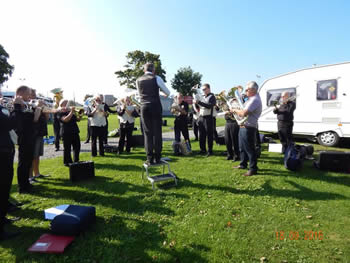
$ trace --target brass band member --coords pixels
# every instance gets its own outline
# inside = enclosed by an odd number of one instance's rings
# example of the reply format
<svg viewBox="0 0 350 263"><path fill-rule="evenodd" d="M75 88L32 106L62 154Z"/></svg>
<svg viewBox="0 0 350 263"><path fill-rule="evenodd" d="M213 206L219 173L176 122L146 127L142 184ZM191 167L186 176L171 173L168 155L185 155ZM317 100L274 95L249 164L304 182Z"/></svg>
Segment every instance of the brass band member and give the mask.
<svg viewBox="0 0 350 263"><path fill-rule="evenodd" d="M247 84L246 91L246 95L248 96L248 100L244 103L244 107L241 111L237 109L231 110L242 117L248 116L248 117L245 123L241 124L239 132L239 140L240 156L241 160L240 165L233 168L242 169L246 169L249 161L249 170L243 176L251 176L257 174L258 169L257 164L256 137L258 118L260 117L262 109L262 105L260 97L258 93L258 86L256 82L252 81Z"/></svg>
<svg viewBox="0 0 350 263"><path fill-rule="evenodd" d="M282 146L282 153L284 154L289 144L292 143L293 120L294 118L293 114L296 107L295 101L288 99L291 97L290 96L289 92L283 92L281 95L282 104L277 108L277 105L273 113L277 114L278 124L278 133Z"/></svg>
<svg viewBox="0 0 350 263"><path fill-rule="evenodd" d="M145 162L149 164L156 163L160 163L162 148L162 107L159 95L159 90L161 90L163 94L167 97L170 93L163 81L159 76L155 75L155 66L151 63L146 63L144 66L144 75L137 79L136 84L141 100L141 120L145 138L145 148L147 156L147 161Z"/></svg>
<svg viewBox="0 0 350 263"><path fill-rule="evenodd" d="M10 135L10 131L16 128L19 116L20 114L16 111L20 111L20 107L16 107L17 109L10 114L9 110L0 104L0 149L1 171L0 196L0 241L14 237L19 233L11 233L4 230L4 226L6 222L6 216L8 209L8 201L12 183L14 173L13 166L14 156L15 152L15 148L14 143ZM16 97L13 104L24 105L24 103L20 97Z"/></svg>
<svg viewBox="0 0 350 263"><path fill-rule="evenodd" d="M75 107L67 107L68 100L63 100L60 104L60 111L58 115L59 119L62 122L61 133L63 139L64 147L64 165L68 166L71 162L79 162L80 146L81 148L79 132L80 132L77 122L81 119L75 115ZM73 161L71 155L71 147L73 147Z"/></svg>
<svg viewBox="0 0 350 263"><path fill-rule="evenodd" d="M132 135L134 128L134 123L135 117L139 116L135 106L131 104L131 102L130 97L126 97L125 100L122 100L123 105L119 108L118 113L118 117L120 121L120 137L118 146L118 150L120 154L123 153L125 141L125 136L127 140L126 145L126 152L128 152L129 154L132 144Z"/></svg>
<svg viewBox="0 0 350 263"><path fill-rule="evenodd" d="M106 117L106 122L104 138L104 144L108 144L108 119L109 113L117 113L117 111L112 110L104 101L104 97L101 93L100 95L101 103L103 105L104 109L105 113L106 111L105 119Z"/></svg>
<svg viewBox="0 0 350 263"><path fill-rule="evenodd" d="M239 143L238 137L239 131L239 125L238 125L236 120L233 115L231 111L226 111L224 116L226 121L225 128L225 143L227 150L227 160L233 160L234 162L240 160Z"/></svg>
<svg viewBox="0 0 350 263"><path fill-rule="evenodd" d="M37 99L37 103L34 107L39 109L41 113L40 114L38 121L36 122L34 126L35 130L35 137L34 148L33 157L32 168L29 176L31 181L35 181L35 178L44 177L44 175L41 175L39 170L40 160L40 156L43 156L44 152L44 148L43 137L48 135L47 122L49 118L49 113L46 113L42 112L42 108L44 105L42 101ZM35 89L31 89L31 98L32 100L36 100L37 98Z"/></svg>
<svg viewBox="0 0 350 263"><path fill-rule="evenodd" d="M53 121L53 125L55 137L55 147L56 151L59 151L60 145L61 133L60 128L61 130L61 123L58 117L58 113L54 113ZM62 90L59 88L53 90L50 92L54 93L55 108L58 108L62 99L63 99L63 90Z"/></svg>
<svg viewBox="0 0 350 263"><path fill-rule="evenodd" d="M92 155L93 157L97 156L97 137L99 141L99 154L100 156L104 156L104 144L105 138L104 140L105 135L106 117L107 114L104 109L104 104L103 106L101 98L99 95L94 98L94 104L92 107L91 112L89 112L88 117L91 117L91 126L92 138L91 147Z"/></svg>
<svg viewBox="0 0 350 263"><path fill-rule="evenodd" d="M180 92L176 98L171 110L172 112L175 116L174 125L175 141L177 142L181 142L181 132L186 142L190 146L189 136L188 125L188 121L187 116L189 108L188 104L183 98L183 96Z"/></svg>
<svg viewBox="0 0 350 263"><path fill-rule="evenodd" d="M14 104L19 116L17 125L18 145L19 145L18 152L18 164L17 173L18 181L19 193L24 194L32 192L32 186L29 181L29 177L30 171L32 165L34 148L35 136L34 122L37 122L41 113L41 109L37 108L33 111L32 107L29 104L31 92L30 88L26 86L20 86L16 91L16 96L18 96L25 102L22 104Z"/></svg>
<svg viewBox="0 0 350 263"><path fill-rule="evenodd" d="M194 103L200 107L200 115L198 123L199 127L200 150L200 154L207 154L207 158L213 154L213 146L214 126L214 122L213 115L214 107L216 104L216 99L213 93L211 93L209 84L205 84L201 87L204 94L204 98L203 101L198 101L194 100ZM208 139L208 154L206 151L206 139Z"/></svg>

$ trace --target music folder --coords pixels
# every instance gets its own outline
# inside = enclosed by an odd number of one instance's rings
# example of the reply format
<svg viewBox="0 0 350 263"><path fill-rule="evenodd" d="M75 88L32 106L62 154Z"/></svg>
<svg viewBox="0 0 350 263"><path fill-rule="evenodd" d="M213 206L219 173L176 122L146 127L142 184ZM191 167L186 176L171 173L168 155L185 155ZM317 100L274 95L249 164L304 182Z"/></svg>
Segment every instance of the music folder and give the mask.
<svg viewBox="0 0 350 263"><path fill-rule="evenodd" d="M44 234L27 250L30 252L51 253L63 253L65 249L75 238L74 236L61 236L49 234Z"/></svg>

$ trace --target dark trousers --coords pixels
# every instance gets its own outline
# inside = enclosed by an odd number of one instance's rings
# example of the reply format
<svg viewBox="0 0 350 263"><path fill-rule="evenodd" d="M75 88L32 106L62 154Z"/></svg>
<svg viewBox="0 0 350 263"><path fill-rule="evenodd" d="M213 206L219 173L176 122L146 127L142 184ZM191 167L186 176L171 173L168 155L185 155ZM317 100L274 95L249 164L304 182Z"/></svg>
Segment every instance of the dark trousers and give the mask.
<svg viewBox="0 0 350 263"><path fill-rule="evenodd" d="M32 164L33 159L34 141L32 142L27 142L19 145L18 152L18 163L17 172L18 184L19 190L26 190L29 186L30 185L29 180L29 174Z"/></svg>
<svg viewBox="0 0 350 263"><path fill-rule="evenodd" d="M106 126L104 126L105 129L104 134L104 138L103 142L104 144L108 144L108 119L106 116Z"/></svg>
<svg viewBox="0 0 350 263"><path fill-rule="evenodd" d="M64 149L64 164L68 164L73 162L72 160L71 153L71 147L73 147L73 156L74 162L77 162L79 161L80 148L81 146L80 141L80 137L78 133L75 133L71 134L65 134L63 135Z"/></svg>
<svg viewBox="0 0 350 263"><path fill-rule="evenodd" d="M0 234L3 230L4 224L4 219L6 215L8 207L8 201L14 173L13 170L14 150L13 148L13 152L0 152L0 159L2 164L1 167L1 173L0 194Z"/></svg>
<svg viewBox="0 0 350 263"><path fill-rule="evenodd" d="M175 120L174 122L174 126L175 140L176 142L180 142L181 140L181 132L185 140L189 141L189 134L187 122L182 120Z"/></svg>
<svg viewBox="0 0 350 263"><path fill-rule="evenodd" d="M198 120L197 120L193 118L192 123L193 132L195 136L195 139L198 140Z"/></svg>
<svg viewBox="0 0 350 263"><path fill-rule="evenodd" d="M239 140L240 156L241 160L240 165L242 167L247 167L248 159L249 161L249 170L253 171L257 171L258 170L257 163L256 142L256 130L258 129L251 127L241 127L239 131Z"/></svg>
<svg viewBox="0 0 350 263"><path fill-rule="evenodd" d="M144 139L145 145L145 149L148 161L152 161L153 157L157 160L161 159L162 143L162 107L160 103L151 103L142 105L141 110L141 119L143 127L145 140Z"/></svg>
<svg viewBox="0 0 350 263"><path fill-rule="evenodd" d="M92 156L96 156L97 154L97 138L99 142L99 153L102 157L104 154L104 148L105 126L97 127L99 126L91 126L92 138L91 146Z"/></svg>
<svg viewBox="0 0 350 263"><path fill-rule="evenodd" d="M216 117L213 117L213 136L215 137L213 137L216 142L218 141L218 134L216 128Z"/></svg>
<svg viewBox="0 0 350 263"><path fill-rule="evenodd" d="M54 127L55 143L55 148L58 149L59 149L60 145L60 141L61 135L60 130L61 128L60 123L55 123L54 121L53 129Z"/></svg>
<svg viewBox="0 0 350 263"><path fill-rule="evenodd" d="M126 144L126 152L130 152L130 151L132 144L132 135L134 127L134 123L130 123L126 122L128 123L122 123L120 126L120 137L119 142L118 149L120 153L123 152L125 141L125 137L127 141Z"/></svg>
<svg viewBox="0 0 350 263"><path fill-rule="evenodd" d="M238 135L239 137L239 125L236 123L238 122L226 122L225 127L225 142L227 150L227 156L230 157L240 157L239 144Z"/></svg>
<svg viewBox="0 0 350 263"><path fill-rule="evenodd" d="M212 154L213 148L213 144L214 128L214 124L213 117L211 116L200 116L198 121L199 131L200 148L202 152L206 152L206 138L208 141L208 152Z"/></svg>
<svg viewBox="0 0 350 263"><path fill-rule="evenodd" d="M293 130L293 122L278 121L278 132L279 138L281 142L282 146L282 152L284 153L287 148L289 144L293 142L292 134Z"/></svg>
<svg viewBox="0 0 350 263"><path fill-rule="evenodd" d="M90 118L88 118L87 125L87 133L86 142L89 142L90 141L91 133L91 122Z"/></svg>

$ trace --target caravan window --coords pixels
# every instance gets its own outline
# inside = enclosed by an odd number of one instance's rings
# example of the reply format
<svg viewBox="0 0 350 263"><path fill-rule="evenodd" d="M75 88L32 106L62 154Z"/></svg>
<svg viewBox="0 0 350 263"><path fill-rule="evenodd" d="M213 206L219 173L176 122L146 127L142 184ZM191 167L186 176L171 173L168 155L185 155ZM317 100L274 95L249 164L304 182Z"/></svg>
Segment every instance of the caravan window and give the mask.
<svg viewBox="0 0 350 263"><path fill-rule="evenodd" d="M337 97L337 80L335 79L331 80L327 80L319 81L317 83L317 100L335 100Z"/></svg>
<svg viewBox="0 0 350 263"><path fill-rule="evenodd" d="M273 106L278 103L279 103L281 96L282 93L285 92L289 92L290 96L295 96L296 94L296 88L284 88L286 89L282 89L268 90L267 93L267 106Z"/></svg>

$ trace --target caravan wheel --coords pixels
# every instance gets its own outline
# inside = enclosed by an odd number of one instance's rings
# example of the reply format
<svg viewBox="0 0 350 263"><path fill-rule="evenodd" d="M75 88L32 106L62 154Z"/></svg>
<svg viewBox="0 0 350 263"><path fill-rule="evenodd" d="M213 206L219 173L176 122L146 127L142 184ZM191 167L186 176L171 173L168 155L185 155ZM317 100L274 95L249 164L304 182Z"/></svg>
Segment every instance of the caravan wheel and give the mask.
<svg viewBox="0 0 350 263"><path fill-rule="evenodd" d="M329 147L336 146L338 144L339 140L339 135L338 137L337 133L331 131L327 131L327 132L320 133L317 137L318 142L320 145L327 146L331 146Z"/></svg>

